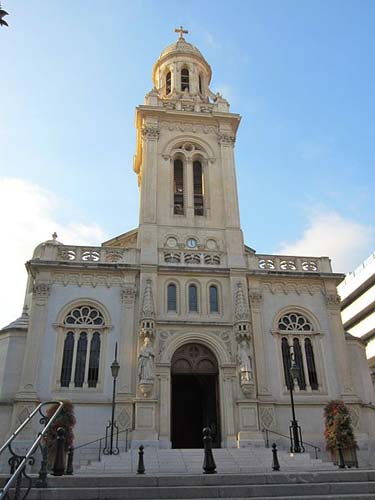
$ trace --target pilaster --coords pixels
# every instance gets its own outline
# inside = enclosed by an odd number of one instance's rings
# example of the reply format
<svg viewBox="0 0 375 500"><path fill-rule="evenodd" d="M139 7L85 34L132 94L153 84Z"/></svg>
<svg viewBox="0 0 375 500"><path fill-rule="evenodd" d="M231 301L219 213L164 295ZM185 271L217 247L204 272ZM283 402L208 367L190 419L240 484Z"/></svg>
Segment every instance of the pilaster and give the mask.
<svg viewBox="0 0 375 500"><path fill-rule="evenodd" d="M34 284L32 298L32 305L30 317L30 325L26 339L26 347L19 390L15 399L25 399L30 400L37 399L37 381L41 354L46 327L47 306L51 288L50 284L46 282L38 282Z"/></svg>

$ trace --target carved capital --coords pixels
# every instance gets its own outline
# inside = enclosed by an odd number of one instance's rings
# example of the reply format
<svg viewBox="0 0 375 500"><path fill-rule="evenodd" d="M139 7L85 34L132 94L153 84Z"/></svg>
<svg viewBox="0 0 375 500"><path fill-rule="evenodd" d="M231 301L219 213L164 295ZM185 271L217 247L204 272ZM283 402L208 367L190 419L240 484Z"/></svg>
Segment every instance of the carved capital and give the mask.
<svg viewBox="0 0 375 500"><path fill-rule="evenodd" d="M125 305L130 305L134 304L135 299L136 295L136 285L134 284L128 284L124 286L123 285L121 292L122 303Z"/></svg>
<svg viewBox="0 0 375 500"><path fill-rule="evenodd" d="M341 300L340 296L334 293L332 294L326 294L325 296L327 307L330 309L338 309L340 308Z"/></svg>
<svg viewBox="0 0 375 500"><path fill-rule="evenodd" d="M223 145L232 146L234 145L236 139L234 135L227 133L218 133L217 135L218 139L218 143Z"/></svg>
<svg viewBox="0 0 375 500"><path fill-rule="evenodd" d="M258 306L258 307L262 304L263 300L263 296L262 293L258 292L249 292L249 296L250 304L253 306Z"/></svg>
<svg viewBox="0 0 375 500"><path fill-rule="evenodd" d="M51 286L49 284L45 283L36 283L33 288L33 296L37 305L44 305L47 303L50 293Z"/></svg>
<svg viewBox="0 0 375 500"><path fill-rule="evenodd" d="M142 129L142 137L151 140L158 140L159 136L159 131L157 127L145 126Z"/></svg>

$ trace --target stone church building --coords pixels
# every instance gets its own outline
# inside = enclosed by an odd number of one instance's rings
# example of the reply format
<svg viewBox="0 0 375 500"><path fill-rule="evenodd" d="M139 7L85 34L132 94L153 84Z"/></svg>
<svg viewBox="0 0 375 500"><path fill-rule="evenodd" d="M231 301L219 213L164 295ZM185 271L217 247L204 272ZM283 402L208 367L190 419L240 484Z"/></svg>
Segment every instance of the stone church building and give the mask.
<svg viewBox="0 0 375 500"><path fill-rule="evenodd" d="M56 237L38 245L27 265L28 278L23 315L0 332L0 440L18 425L39 401L68 399L74 402L77 419L76 440L82 443L102 436L111 414L112 382L111 367L117 342L120 369L117 381L116 418L120 430L130 427L132 443L165 448L201 447L202 427L210 425L216 447L248 446L263 443L262 429L268 428L288 435L291 416L289 386L293 383L297 418L302 427L304 439L323 445L323 406L331 399L342 399L349 405L359 445L370 442L375 436L374 396L363 343L344 332L340 315L340 299L335 288L344 276L332 272L329 258L258 254L244 243L240 223L235 165L235 139L241 116L230 111L228 100L210 90L211 67L198 49L186 41L180 29L178 40L162 51L152 70L153 88L136 111L136 151L133 164L140 191L140 211L139 226L96 247L71 246L60 243ZM291 355L300 371L297 379L290 376Z"/></svg>

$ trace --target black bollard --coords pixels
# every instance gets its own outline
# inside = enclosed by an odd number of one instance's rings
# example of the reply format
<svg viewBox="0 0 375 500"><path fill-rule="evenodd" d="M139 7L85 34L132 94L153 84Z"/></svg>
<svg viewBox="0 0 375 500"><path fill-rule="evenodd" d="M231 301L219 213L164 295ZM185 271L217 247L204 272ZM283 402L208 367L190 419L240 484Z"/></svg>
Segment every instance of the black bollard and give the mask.
<svg viewBox="0 0 375 500"><path fill-rule="evenodd" d="M342 448L340 445L336 448L338 449L339 458L339 462L338 467L341 469L345 469L345 462L343 453Z"/></svg>
<svg viewBox="0 0 375 500"><path fill-rule="evenodd" d="M67 465L65 473L65 475L73 475L73 463L74 453L74 449L73 447L69 447L68 452L68 456Z"/></svg>
<svg viewBox="0 0 375 500"><path fill-rule="evenodd" d="M145 469L143 455L144 457L144 447L142 444L139 448L139 459L138 463L137 474L145 474Z"/></svg>
<svg viewBox="0 0 375 500"><path fill-rule="evenodd" d="M53 467L53 476L61 476L64 474L65 466L65 429L61 427L57 428L56 448L56 452L55 459Z"/></svg>
<svg viewBox="0 0 375 500"><path fill-rule="evenodd" d="M46 444L45 444L41 446L41 452L42 456L41 465L38 475L38 478L36 482L36 487L39 488L47 488L47 469L48 453L48 449Z"/></svg>
<svg viewBox="0 0 375 500"><path fill-rule="evenodd" d="M272 453L273 457L272 468L273 471L280 471L280 467L278 459L276 443L273 443L272 446Z"/></svg>
<svg viewBox="0 0 375 500"><path fill-rule="evenodd" d="M212 448L212 443L211 430L208 426L203 429L203 435L204 455L204 459L203 468L204 474L212 474L216 473L216 466L213 455Z"/></svg>

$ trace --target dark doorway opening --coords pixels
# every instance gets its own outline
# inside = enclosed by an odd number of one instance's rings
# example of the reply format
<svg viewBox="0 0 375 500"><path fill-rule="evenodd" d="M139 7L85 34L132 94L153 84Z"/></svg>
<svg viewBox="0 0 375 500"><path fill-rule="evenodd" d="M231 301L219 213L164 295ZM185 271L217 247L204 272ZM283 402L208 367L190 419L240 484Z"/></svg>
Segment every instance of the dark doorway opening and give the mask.
<svg viewBox="0 0 375 500"><path fill-rule="evenodd" d="M212 429L213 447L220 447L218 371L216 359L210 350L199 344L187 344L178 350L172 358L172 430L172 448L203 448L202 433L203 428L208 426Z"/></svg>

